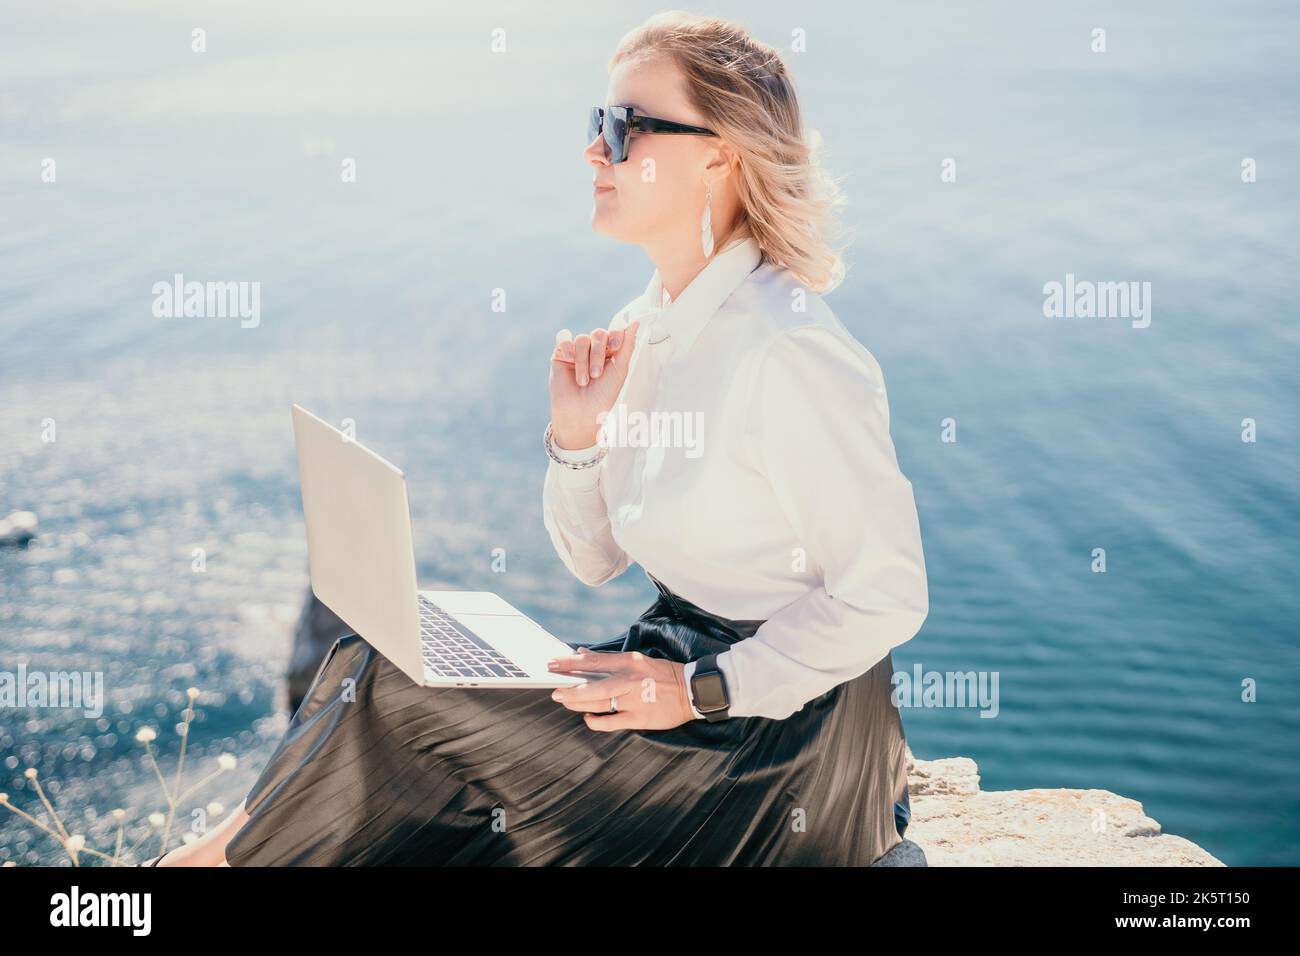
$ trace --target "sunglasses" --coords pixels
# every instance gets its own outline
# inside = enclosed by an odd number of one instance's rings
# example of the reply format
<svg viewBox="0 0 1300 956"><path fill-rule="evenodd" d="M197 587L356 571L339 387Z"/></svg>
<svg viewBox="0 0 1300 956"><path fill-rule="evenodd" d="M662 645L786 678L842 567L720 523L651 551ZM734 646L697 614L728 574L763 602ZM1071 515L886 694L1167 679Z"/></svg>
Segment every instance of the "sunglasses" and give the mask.
<svg viewBox="0 0 1300 956"><path fill-rule="evenodd" d="M626 161L628 139L632 133L652 133L715 136L714 131L671 121L635 115L632 107L614 106L606 110L599 107L592 107L589 114L588 143L603 131L603 137L609 152L609 163L614 164Z"/></svg>

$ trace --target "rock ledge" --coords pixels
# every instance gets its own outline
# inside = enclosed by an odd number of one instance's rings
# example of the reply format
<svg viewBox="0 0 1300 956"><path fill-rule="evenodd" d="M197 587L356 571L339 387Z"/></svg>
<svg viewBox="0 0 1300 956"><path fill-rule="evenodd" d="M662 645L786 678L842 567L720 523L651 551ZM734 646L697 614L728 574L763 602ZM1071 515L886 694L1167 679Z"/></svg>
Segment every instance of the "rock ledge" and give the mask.
<svg viewBox="0 0 1300 956"><path fill-rule="evenodd" d="M1185 838L1163 833L1159 823L1146 815L1140 802L1104 790L1052 789L989 791L980 790L978 766L967 757L918 760L907 750L911 819L905 838L921 846L929 866L1224 866L1222 862Z"/></svg>

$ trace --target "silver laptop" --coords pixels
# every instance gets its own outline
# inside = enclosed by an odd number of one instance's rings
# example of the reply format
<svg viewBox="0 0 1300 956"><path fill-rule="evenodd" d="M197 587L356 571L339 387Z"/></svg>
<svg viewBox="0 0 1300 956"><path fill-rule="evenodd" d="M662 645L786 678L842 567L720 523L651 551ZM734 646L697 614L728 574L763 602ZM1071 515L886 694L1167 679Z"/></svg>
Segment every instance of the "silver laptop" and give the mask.
<svg viewBox="0 0 1300 956"><path fill-rule="evenodd" d="M574 650L500 597L490 592L418 590L406 480L400 469L296 404L292 410L309 551L311 585L315 595L352 629L415 682L428 687L547 688L584 684L586 677L548 672L546 661Z"/></svg>

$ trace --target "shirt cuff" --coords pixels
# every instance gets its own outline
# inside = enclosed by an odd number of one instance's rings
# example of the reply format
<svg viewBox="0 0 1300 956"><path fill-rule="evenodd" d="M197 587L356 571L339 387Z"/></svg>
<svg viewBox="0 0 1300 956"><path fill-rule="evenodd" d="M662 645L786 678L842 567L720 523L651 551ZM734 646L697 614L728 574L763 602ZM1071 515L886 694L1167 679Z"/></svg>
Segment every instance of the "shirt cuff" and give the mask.
<svg viewBox="0 0 1300 956"><path fill-rule="evenodd" d="M579 469L568 467L553 460L549 460L550 467L558 483L567 490L585 491L594 490L599 481L599 473L602 469L601 464ZM599 442L583 449L565 449L559 446L552 437L551 448L555 455L563 461L579 464L595 459L602 450Z"/></svg>
<svg viewBox="0 0 1300 956"><path fill-rule="evenodd" d="M733 718L738 715L733 713L736 709L740 698L738 678L733 661L733 657L730 650L717 654L715 663L722 675L726 687L729 704L728 715Z"/></svg>
<svg viewBox="0 0 1300 956"><path fill-rule="evenodd" d="M551 448L560 459L576 464L586 462L596 457L601 447L598 442L586 448L580 449L565 449L558 445L552 436Z"/></svg>

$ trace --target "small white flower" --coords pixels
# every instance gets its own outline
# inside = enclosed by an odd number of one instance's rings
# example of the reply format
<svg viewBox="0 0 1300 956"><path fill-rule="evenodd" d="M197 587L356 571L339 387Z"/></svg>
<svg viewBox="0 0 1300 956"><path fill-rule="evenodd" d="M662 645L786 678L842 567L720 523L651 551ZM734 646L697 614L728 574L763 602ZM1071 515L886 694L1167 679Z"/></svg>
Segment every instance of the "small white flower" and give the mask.
<svg viewBox="0 0 1300 956"><path fill-rule="evenodd" d="M188 724L183 723L176 725L176 732L179 736L186 737L188 734Z"/></svg>
<svg viewBox="0 0 1300 956"><path fill-rule="evenodd" d="M148 816L148 821L153 827L158 828L162 827L166 823L166 818L164 814L160 812L154 812Z"/></svg>
<svg viewBox="0 0 1300 956"><path fill-rule="evenodd" d="M31 780L35 780L38 774L36 768L32 767L25 770L24 775L27 779Z"/></svg>
<svg viewBox="0 0 1300 956"><path fill-rule="evenodd" d="M156 731L150 727L144 727L139 730L135 736L136 742L147 743L151 742L156 739L157 735Z"/></svg>
<svg viewBox="0 0 1300 956"><path fill-rule="evenodd" d="M224 812L224 808L223 804L217 801L213 801L207 805L206 810L208 815L214 817L219 816Z"/></svg>
<svg viewBox="0 0 1300 956"><path fill-rule="evenodd" d="M191 687L187 691L188 698L192 701L196 699L200 694L199 688Z"/></svg>
<svg viewBox="0 0 1300 956"><path fill-rule="evenodd" d="M198 834L191 832L187 832L182 836L182 840L186 845L196 842L199 838Z"/></svg>
<svg viewBox="0 0 1300 956"><path fill-rule="evenodd" d="M69 837L65 842L65 846L69 852L76 853L82 850L85 845L85 835L75 834Z"/></svg>
<svg viewBox="0 0 1300 956"><path fill-rule="evenodd" d="M237 765L237 759L234 754L226 753L222 753L218 758L218 765L221 770L229 770L234 769Z"/></svg>

